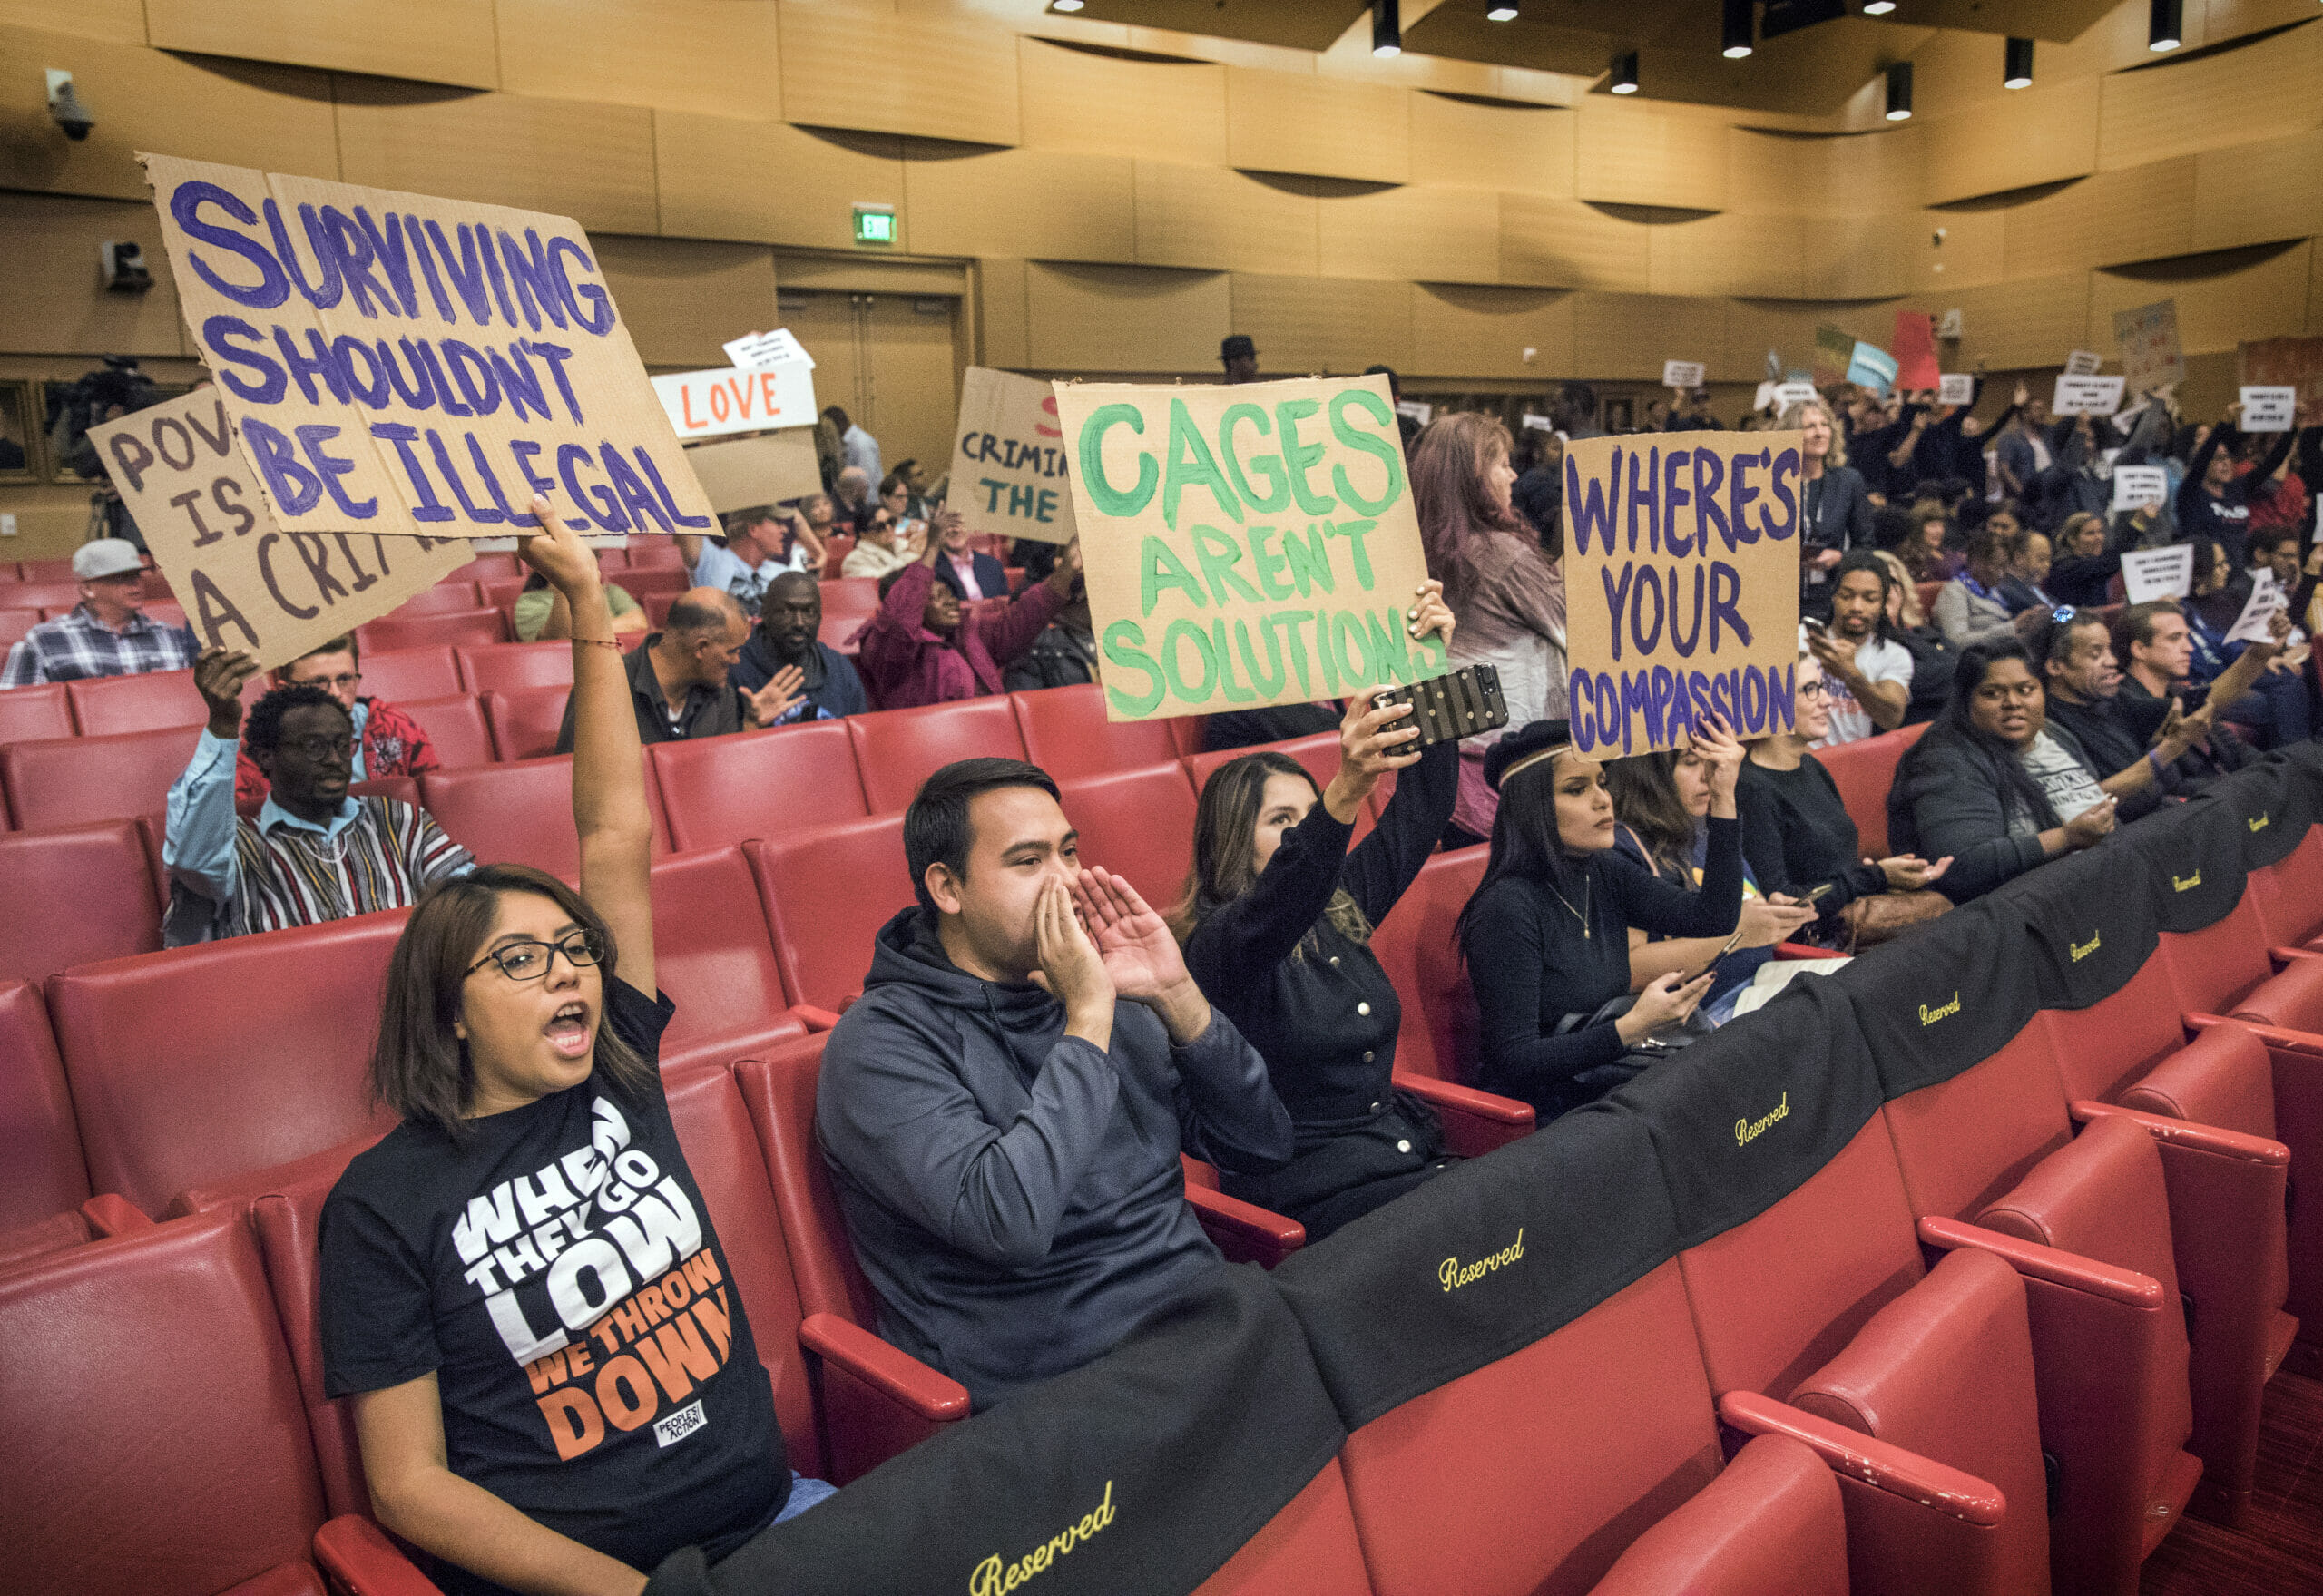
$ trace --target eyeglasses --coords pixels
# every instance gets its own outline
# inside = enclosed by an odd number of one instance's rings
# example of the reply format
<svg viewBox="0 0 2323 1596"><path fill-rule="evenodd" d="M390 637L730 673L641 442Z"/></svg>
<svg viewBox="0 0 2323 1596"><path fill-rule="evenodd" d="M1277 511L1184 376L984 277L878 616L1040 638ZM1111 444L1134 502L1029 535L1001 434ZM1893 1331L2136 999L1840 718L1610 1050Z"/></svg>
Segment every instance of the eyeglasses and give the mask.
<svg viewBox="0 0 2323 1596"><path fill-rule="evenodd" d="M344 758L351 758L355 746L355 739L350 735L313 735L301 738L283 739L280 746L299 752L310 760L321 760L335 755Z"/></svg>
<svg viewBox="0 0 2323 1596"><path fill-rule="evenodd" d="M358 685L362 680L360 673L351 672L330 676L319 676L301 679L299 685L312 685L337 690L351 690Z"/></svg>
<svg viewBox="0 0 2323 1596"><path fill-rule="evenodd" d="M1798 683L1796 692L1798 696L1808 698L1828 698L1830 693L1830 686L1827 681L1818 680L1811 681Z"/></svg>
<svg viewBox="0 0 2323 1596"><path fill-rule="evenodd" d="M531 938L508 944L494 950L466 968L463 975L472 974L488 964L496 964L505 976L518 983L544 979L553 965L554 954L562 953L575 970L602 964L607 951L603 938L596 931L577 931L553 944Z"/></svg>

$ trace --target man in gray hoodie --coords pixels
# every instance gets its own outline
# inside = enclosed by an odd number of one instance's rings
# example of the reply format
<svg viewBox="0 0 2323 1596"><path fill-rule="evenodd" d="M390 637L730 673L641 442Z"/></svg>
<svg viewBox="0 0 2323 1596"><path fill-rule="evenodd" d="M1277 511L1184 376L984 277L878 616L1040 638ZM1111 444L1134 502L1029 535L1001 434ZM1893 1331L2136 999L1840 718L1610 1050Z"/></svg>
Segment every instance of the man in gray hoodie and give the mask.
<svg viewBox="0 0 2323 1596"><path fill-rule="evenodd" d="M1221 1259L1184 1200L1181 1150L1240 1173L1272 1170L1292 1153L1292 1129L1259 1055L1192 983L1167 925L1119 876L1079 865L1075 834L1044 771L1021 760L982 759L956 762L931 775L905 818L905 848L918 901L880 930L865 990L828 1041L818 1097L818 1133L858 1255L881 1301L880 1335L966 1386L978 1411L1028 1385L1092 1361Z"/></svg>

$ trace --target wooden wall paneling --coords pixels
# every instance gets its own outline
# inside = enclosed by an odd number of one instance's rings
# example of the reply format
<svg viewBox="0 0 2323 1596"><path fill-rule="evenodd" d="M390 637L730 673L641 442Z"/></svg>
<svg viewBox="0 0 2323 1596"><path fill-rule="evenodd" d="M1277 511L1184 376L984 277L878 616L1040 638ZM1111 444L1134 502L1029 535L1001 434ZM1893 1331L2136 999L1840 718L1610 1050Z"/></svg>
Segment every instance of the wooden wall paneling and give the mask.
<svg viewBox="0 0 2323 1596"><path fill-rule="evenodd" d="M154 48L187 51L477 88L500 87L493 0L146 0L148 41Z"/></svg>
<svg viewBox="0 0 2323 1596"><path fill-rule="evenodd" d="M1618 218L1585 202L1506 192L1501 195L1501 276L1503 282L1552 287L1632 289L1646 280L1649 266L1649 230L1643 224Z"/></svg>
<svg viewBox="0 0 2323 1596"><path fill-rule="evenodd" d="M1124 60L1025 36L1018 41L1021 142L1028 146L1077 150L1221 169L1227 165L1226 67L1210 63Z"/></svg>
<svg viewBox="0 0 2323 1596"><path fill-rule="evenodd" d="M123 44L146 44L146 24L142 0L0 0L0 27L20 27Z"/></svg>
<svg viewBox="0 0 2323 1596"><path fill-rule="evenodd" d="M1901 295L1916 285L1911 271L1912 251L1908 230L1917 230L1916 213L1900 216L1832 216L1801 219L1803 265L1797 296L1842 300ZM1763 289L1737 289L1747 294L1765 294Z"/></svg>
<svg viewBox="0 0 2323 1596"><path fill-rule="evenodd" d="M2096 79L2044 83L1930 122L1926 137L1925 201L1936 204L2085 175L2097 168L2097 117L2100 86Z"/></svg>
<svg viewBox="0 0 2323 1596"><path fill-rule="evenodd" d="M1499 279L1500 233L1498 196L1486 190L1424 187L1414 185L1349 193L1323 192L1318 201L1320 270L1330 277L1489 283Z"/></svg>
<svg viewBox="0 0 2323 1596"><path fill-rule="evenodd" d="M1937 290L1997 282L2004 276L2005 213L1994 211L1955 210L1947 211L1923 210L1893 219L1906 227L1907 288L1922 284ZM1940 228L1946 236L1939 241L1934 235Z"/></svg>
<svg viewBox="0 0 2323 1596"><path fill-rule="evenodd" d="M1141 160L1134 164L1136 259L1141 264L1246 271L1281 275L1313 275L1318 269L1318 201L1312 188L1224 168Z"/></svg>
<svg viewBox="0 0 2323 1596"><path fill-rule="evenodd" d="M1006 369L1025 368L1031 365L1028 338L1026 264L1022 260L986 258L976 263L975 302L976 315L975 363Z"/></svg>
<svg viewBox="0 0 2323 1596"><path fill-rule="evenodd" d="M913 249L901 137L889 134L828 133L785 124L656 109L652 118L661 232L675 236L763 241L808 248L853 250L852 205L858 201L896 206L898 250Z"/></svg>
<svg viewBox="0 0 2323 1596"><path fill-rule="evenodd" d="M1740 127L1729 130L1729 206L1738 211L1811 216L1858 216L1889 211L1917 200L1923 182L1924 156L1922 133L1916 125L1905 124L1877 132L1833 137L1788 136Z"/></svg>
<svg viewBox="0 0 2323 1596"><path fill-rule="evenodd" d="M2181 345L2189 352L2232 350L2241 341L2299 335L2303 331L2312 266L2312 240L2301 240L2289 249L2235 251L2224 258L2215 271L2195 276L2197 261L2176 262L2170 270L2092 272L2085 346L2117 358L2112 332L2112 314L2167 298L2175 299Z"/></svg>
<svg viewBox="0 0 2323 1596"><path fill-rule="evenodd" d="M1755 383L1765 377L1765 357L1769 348L1777 352L1786 371L1811 369L1816 328L1827 323L1845 328L1852 337L1886 348L1892 338L1894 300L1841 302L1739 299L1726 302L1724 358L1711 361L1713 375ZM1658 366L1652 375L1658 379Z"/></svg>
<svg viewBox="0 0 2323 1596"><path fill-rule="evenodd" d="M1721 356L1728 350L1729 300L1679 299L1632 293L1587 292L1574 295L1574 371L1588 379L1659 381L1665 360L1700 360L1710 367L1710 377L1721 381L1762 375L1758 362L1739 375L1720 368Z"/></svg>
<svg viewBox="0 0 2323 1596"><path fill-rule="evenodd" d="M793 289L835 292L965 298L971 292L971 262L936 259L924 257L901 258L864 250L843 254L777 250L775 267L786 298Z"/></svg>
<svg viewBox="0 0 2323 1596"><path fill-rule="evenodd" d="M1219 344L1231 328L1229 279L1223 272L1194 272L1144 267L1026 263L1029 365L1040 370L1143 373L1217 374Z"/></svg>
<svg viewBox="0 0 2323 1596"><path fill-rule="evenodd" d="M2192 250L2196 164L2191 157L2181 157L2129 170L2092 173L2050 194L2001 210L2004 230L2004 256L2006 273L2011 278L2038 277L2128 260L2166 258Z"/></svg>
<svg viewBox="0 0 2323 1596"><path fill-rule="evenodd" d="M568 215L591 230L652 234L658 227L652 112L640 108L494 93L459 93L379 78L342 77L335 80L338 103L338 143L346 181Z"/></svg>
<svg viewBox="0 0 2323 1596"><path fill-rule="evenodd" d="M908 16L803 0L780 0L780 63L783 114L791 122L1005 145L1018 143L1020 132L1016 34L979 17L918 11Z"/></svg>
<svg viewBox="0 0 2323 1596"><path fill-rule="evenodd" d="M1410 179L1409 100L1413 92L1396 86L1244 67L1226 69L1229 164L1240 169L1401 183Z"/></svg>
<svg viewBox="0 0 2323 1596"><path fill-rule="evenodd" d="M2211 56L2161 63L2143 70L2113 73L2103 78L2098 128L2098 163L2107 169L2140 166L2218 144L2229 129L2238 142L2256 142L2311 129L2323 121L2315 86L2323 73L2323 28L2308 24Z"/></svg>
<svg viewBox="0 0 2323 1596"><path fill-rule="evenodd" d="M338 177L330 81L326 74L298 68L221 61L191 61L140 46L15 27L0 27L0 59L11 66L0 78L0 188L148 201L151 196L134 151L166 152L192 158L328 179ZM43 67L74 72L76 91L98 118L86 141L68 141L48 115Z"/></svg>
<svg viewBox="0 0 2323 1596"><path fill-rule="evenodd" d="M15 354L180 356L187 351L181 307L162 240L159 215L149 201L110 201L0 191L0 239L6 239L9 268L0 273L0 348ZM106 240L135 240L142 246L155 281L150 291L134 295L106 292L98 268L99 244Z"/></svg>
<svg viewBox="0 0 2323 1596"><path fill-rule="evenodd" d="M1581 199L1634 205L1713 210L1729 209L1729 126L1722 121L1611 99L1585 101L1578 111L1576 195Z"/></svg>
<svg viewBox="0 0 2323 1596"><path fill-rule="evenodd" d="M1135 259L1132 162L1128 157L1031 149L992 150L911 140L906 142L904 178L914 226L913 249L925 254L1129 262Z"/></svg>
<svg viewBox="0 0 2323 1596"><path fill-rule="evenodd" d="M2191 250L2205 250L2323 233L2323 131L2311 131L2281 138L2206 152L2194 156Z"/></svg>
<svg viewBox="0 0 2323 1596"><path fill-rule="evenodd" d="M1260 372L1279 376L1356 372L1376 362L1400 368L1408 365L1412 350L1412 284L1317 278L1306 279L1236 274L1231 279L1232 331L1250 336L1257 345Z"/></svg>
<svg viewBox="0 0 2323 1596"><path fill-rule="evenodd" d="M495 0L502 89L522 94L682 110L733 118L774 120L781 115L776 0Z"/></svg>
<svg viewBox="0 0 2323 1596"><path fill-rule="evenodd" d="M1412 346L1406 375L1550 380L1573 371L1573 295L1568 290L1422 283L1412 290Z"/></svg>
<svg viewBox="0 0 2323 1596"><path fill-rule="evenodd" d="M1968 289L1940 289L1915 293L1905 301L1912 308L1936 313L1956 307L1963 311L1964 330L1955 357L1965 369L1979 364L1996 370L2060 368L2069 351L2086 346L2091 274L2075 272L2041 279L2014 279Z"/></svg>
<svg viewBox="0 0 2323 1596"><path fill-rule="evenodd" d="M779 325L773 252L761 246L604 234L593 236L600 264L642 362L652 367L685 369L728 365L720 345L743 334Z"/></svg>
<svg viewBox="0 0 2323 1596"><path fill-rule="evenodd" d="M2305 331L2309 335L2323 334L2323 250L2313 250L2310 240L2311 265Z"/></svg>
<svg viewBox="0 0 2323 1596"><path fill-rule="evenodd" d="M1568 198L1573 196L1576 113L1566 108L1484 104L1423 91L1410 95L1411 180L1414 183L1510 191Z"/></svg>
<svg viewBox="0 0 2323 1596"><path fill-rule="evenodd" d="M1654 223L1646 227L1649 254L1648 288L1656 295L1748 295L1776 298L1799 297L1803 291L1803 238L1808 224L1795 216L1716 213L1690 220Z"/></svg>

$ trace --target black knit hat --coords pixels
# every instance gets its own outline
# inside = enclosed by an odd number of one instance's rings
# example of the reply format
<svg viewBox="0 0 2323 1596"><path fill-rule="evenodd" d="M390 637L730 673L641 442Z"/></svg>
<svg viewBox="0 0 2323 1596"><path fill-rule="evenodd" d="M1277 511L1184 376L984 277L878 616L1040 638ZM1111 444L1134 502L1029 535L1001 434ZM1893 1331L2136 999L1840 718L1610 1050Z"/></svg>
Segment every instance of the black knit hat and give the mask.
<svg viewBox="0 0 2323 1596"><path fill-rule="evenodd" d="M1485 752L1484 771L1487 786L1498 793L1505 777L1514 769L1521 769L1534 762L1536 756L1546 756L1569 747L1572 741L1568 720L1561 719L1533 721L1506 734Z"/></svg>
<svg viewBox="0 0 2323 1596"><path fill-rule="evenodd" d="M1247 335L1230 335L1222 340L1220 349L1220 361L1230 360L1239 357L1257 358L1257 352L1252 339Z"/></svg>

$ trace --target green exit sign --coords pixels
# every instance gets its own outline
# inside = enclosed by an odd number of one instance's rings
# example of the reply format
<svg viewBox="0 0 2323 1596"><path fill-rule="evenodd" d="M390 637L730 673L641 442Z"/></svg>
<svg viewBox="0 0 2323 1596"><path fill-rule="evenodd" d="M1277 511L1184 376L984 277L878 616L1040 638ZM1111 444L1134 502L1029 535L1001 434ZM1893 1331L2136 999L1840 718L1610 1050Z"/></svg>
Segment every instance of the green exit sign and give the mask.
<svg viewBox="0 0 2323 1596"><path fill-rule="evenodd" d="M893 205L858 203L853 210L855 241L859 245L890 246L897 240L896 218Z"/></svg>

